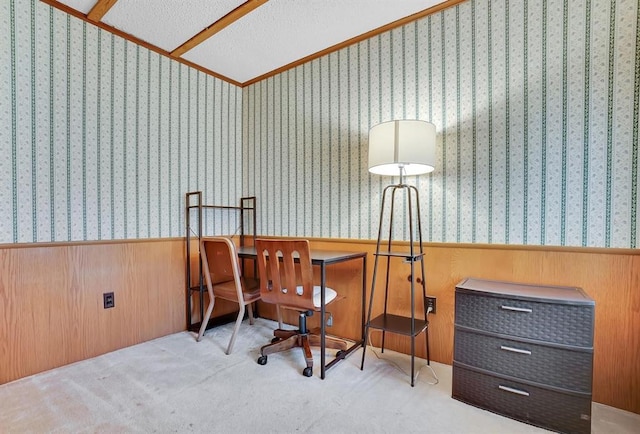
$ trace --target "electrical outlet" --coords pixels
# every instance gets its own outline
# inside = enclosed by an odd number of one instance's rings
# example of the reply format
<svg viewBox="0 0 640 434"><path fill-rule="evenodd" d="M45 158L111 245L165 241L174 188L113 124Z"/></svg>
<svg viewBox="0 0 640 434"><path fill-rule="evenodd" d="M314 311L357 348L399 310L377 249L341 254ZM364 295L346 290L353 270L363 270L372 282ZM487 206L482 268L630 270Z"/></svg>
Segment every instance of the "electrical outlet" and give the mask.
<svg viewBox="0 0 640 434"><path fill-rule="evenodd" d="M113 308L115 305L114 292L109 292L107 293L103 293L103 301L104 309Z"/></svg>
<svg viewBox="0 0 640 434"><path fill-rule="evenodd" d="M436 297L427 296L426 299L426 305L427 311L431 313L431 314L435 314L436 312Z"/></svg>

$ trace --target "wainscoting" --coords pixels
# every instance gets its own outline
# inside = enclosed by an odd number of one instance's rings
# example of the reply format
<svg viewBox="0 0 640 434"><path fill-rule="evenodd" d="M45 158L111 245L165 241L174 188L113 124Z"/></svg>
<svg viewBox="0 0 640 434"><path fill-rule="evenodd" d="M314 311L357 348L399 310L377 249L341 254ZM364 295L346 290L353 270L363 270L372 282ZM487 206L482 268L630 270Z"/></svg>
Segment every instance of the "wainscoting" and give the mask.
<svg viewBox="0 0 640 434"><path fill-rule="evenodd" d="M605 404L640 414L640 303L640 250L618 249L589 249L530 246L508 246L469 244L442 244L434 243L425 245L426 259L427 292L437 298L437 314L430 316L430 350L432 360L451 365L453 356L454 290L458 282L467 277L553 285L575 286L583 288L596 302L594 357L593 400ZM374 243L345 240L315 240L311 247L318 248L368 251L368 283L372 280ZM394 267L391 277L390 287L408 288L409 263ZM395 293L390 299L390 309L409 315L408 290ZM410 340L402 336L387 334L385 343L387 347L406 353L410 352ZM426 355L423 339L416 339L417 353L422 357ZM382 288L375 290L380 297L373 309L382 309Z"/></svg>
<svg viewBox="0 0 640 434"><path fill-rule="evenodd" d="M185 289L184 240L176 240L56 244L40 244L0 248L0 383L6 382L180 331L185 329ZM103 309L103 296L104 292L114 292L115 308Z"/></svg>
<svg viewBox="0 0 640 434"><path fill-rule="evenodd" d="M186 326L184 239L174 238L158 240L63 244L5 245L0 248L0 384L39 372L183 330ZM427 292L437 298L437 313L430 317L430 347L432 360L451 365L453 349L454 287L463 278L471 276L480 278L555 285L577 286L583 288L596 302L593 393L594 401L640 414L640 256L639 250L568 248L435 243L426 245ZM333 309L335 323L330 332L350 337L358 336L360 329L360 264L355 261L328 271L327 281L347 297ZM367 293L370 289L375 242L335 239L312 239L312 248L367 251ZM394 293L390 300L390 311L408 313L408 290ZM407 287L409 264L394 266L391 278L391 286ZM409 353L409 340L388 333L386 347ZM103 309L102 293L112 291L115 295L115 309ZM418 356L425 357L424 341L418 338ZM373 309L380 309L383 301L379 299ZM213 312L220 314L228 311L228 306L221 305L222 312ZM260 311L269 316L268 308Z"/></svg>

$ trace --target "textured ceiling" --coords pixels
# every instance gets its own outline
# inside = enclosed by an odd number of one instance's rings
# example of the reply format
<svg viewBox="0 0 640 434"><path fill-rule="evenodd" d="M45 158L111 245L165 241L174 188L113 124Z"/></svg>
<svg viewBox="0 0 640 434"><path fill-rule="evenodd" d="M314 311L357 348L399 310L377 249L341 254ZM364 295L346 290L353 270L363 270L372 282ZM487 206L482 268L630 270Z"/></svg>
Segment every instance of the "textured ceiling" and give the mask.
<svg viewBox="0 0 640 434"><path fill-rule="evenodd" d="M416 14L423 14L432 7L454 2L441 0L217 0L46 0L46 2L102 26L128 35L135 41L141 41L179 60L190 62L207 71L237 84L246 84L338 45Z"/></svg>
<svg viewBox="0 0 640 434"><path fill-rule="evenodd" d="M165 0L118 0L102 19L102 22L126 32L167 51L173 50L202 30L221 18L229 12L242 4L245 0L191 0L187 1Z"/></svg>

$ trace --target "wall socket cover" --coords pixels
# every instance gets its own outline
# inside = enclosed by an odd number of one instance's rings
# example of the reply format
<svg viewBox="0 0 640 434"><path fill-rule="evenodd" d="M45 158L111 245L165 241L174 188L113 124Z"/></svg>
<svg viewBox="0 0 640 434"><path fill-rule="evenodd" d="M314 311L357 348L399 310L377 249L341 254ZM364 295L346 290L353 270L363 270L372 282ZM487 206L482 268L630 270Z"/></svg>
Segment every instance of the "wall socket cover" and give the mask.
<svg viewBox="0 0 640 434"><path fill-rule="evenodd" d="M108 292L103 294L103 301L104 309L112 308L115 306L114 293L112 292Z"/></svg>
<svg viewBox="0 0 640 434"><path fill-rule="evenodd" d="M426 298L426 305L427 309L431 308L430 312L431 314L435 314L436 312L436 297L428 296Z"/></svg>

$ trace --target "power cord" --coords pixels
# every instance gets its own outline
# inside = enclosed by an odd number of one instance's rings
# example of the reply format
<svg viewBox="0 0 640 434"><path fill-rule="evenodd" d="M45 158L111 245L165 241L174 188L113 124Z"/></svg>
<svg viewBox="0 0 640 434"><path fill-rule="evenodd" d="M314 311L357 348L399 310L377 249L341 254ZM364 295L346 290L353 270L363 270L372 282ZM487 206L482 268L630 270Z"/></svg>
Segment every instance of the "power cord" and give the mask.
<svg viewBox="0 0 640 434"><path fill-rule="evenodd" d="M378 331L382 332L384 330L373 329L375 330L369 330L369 334L367 337L368 345L371 350L378 359L391 365L400 372L407 376L412 377L409 373L404 371L396 362L387 358L381 357L376 351L373 346L371 342L371 331ZM429 364L425 364L416 371L414 378L413 377L414 382L417 381L419 375L423 368L426 367L430 370L432 375L435 380L434 382L425 381L426 384L431 385L436 385L440 382L434 370Z"/></svg>

